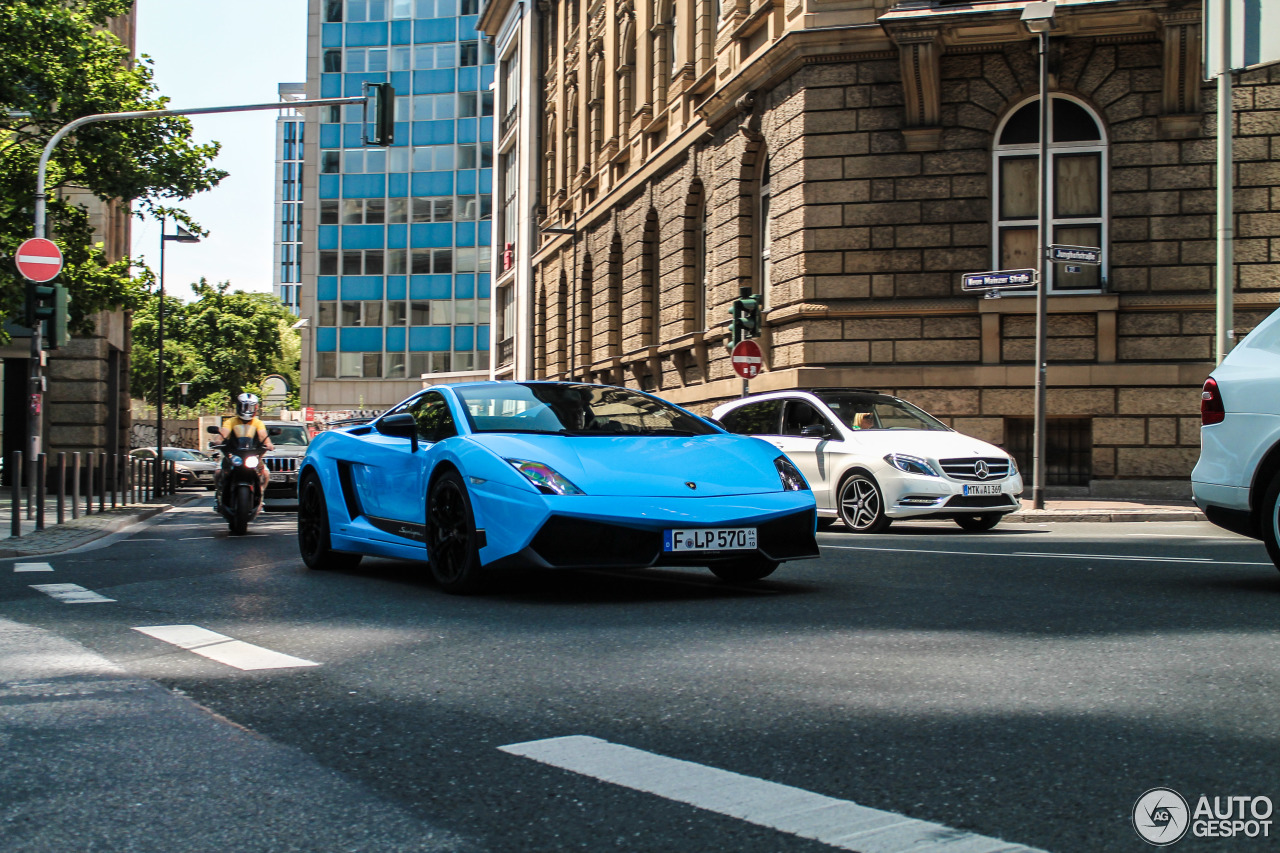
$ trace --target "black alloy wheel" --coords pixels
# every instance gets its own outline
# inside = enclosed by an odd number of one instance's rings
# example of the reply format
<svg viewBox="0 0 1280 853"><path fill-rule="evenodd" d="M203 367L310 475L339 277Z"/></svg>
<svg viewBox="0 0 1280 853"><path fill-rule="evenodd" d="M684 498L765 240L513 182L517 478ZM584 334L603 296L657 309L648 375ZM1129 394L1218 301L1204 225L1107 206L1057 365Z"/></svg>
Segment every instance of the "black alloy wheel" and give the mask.
<svg viewBox="0 0 1280 853"><path fill-rule="evenodd" d="M953 520L964 530L971 532L982 532L991 530L999 523L1002 517L1002 513L982 513L957 517Z"/></svg>
<svg viewBox="0 0 1280 853"><path fill-rule="evenodd" d="M300 554L306 567L316 570L341 570L353 568L360 563L363 555L331 550L327 506L319 479L314 473L307 473L302 485L298 513L298 538Z"/></svg>
<svg viewBox="0 0 1280 853"><path fill-rule="evenodd" d="M772 574L779 565L778 561L771 560L759 554L717 564L709 566L710 571L717 577L725 581L733 583L740 583L758 581Z"/></svg>
<svg viewBox="0 0 1280 853"><path fill-rule="evenodd" d="M888 528L891 522L885 513L883 495L877 483L871 475L862 471L854 471L847 475L839 487L837 505L841 520L850 531L857 533L878 533Z"/></svg>
<svg viewBox="0 0 1280 853"><path fill-rule="evenodd" d="M479 556L478 539L469 497L462 477L455 471L450 470L441 474L430 487L426 516L426 533L428 560L433 577L445 592L463 595L480 591L484 586Z"/></svg>

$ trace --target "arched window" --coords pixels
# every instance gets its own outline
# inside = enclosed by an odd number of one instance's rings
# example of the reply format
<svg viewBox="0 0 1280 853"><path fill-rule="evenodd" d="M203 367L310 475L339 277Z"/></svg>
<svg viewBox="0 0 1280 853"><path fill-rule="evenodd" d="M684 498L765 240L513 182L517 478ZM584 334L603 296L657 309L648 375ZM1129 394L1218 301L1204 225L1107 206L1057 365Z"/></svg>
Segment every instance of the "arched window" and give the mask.
<svg viewBox="0 0 1280 853"><path fill-rule="evenodd" d="M583 258L578 287L574 335L575 364L573 368L576 378L582 379L590 371L593 360L592 346L594 318L593 292L594 265L592 255L586 254Z"/></svg>
<svg viewBox="0 0 1280 853"><path fill-rule="evenodd" d="M1067 95L1052 95L1049 119L1048 232L1045 243L1102 248L1102 265L1047 264L1047 292L1096 291L1102 289L1107 269L1107 217L1108 195L1107 144L1100 120L1087 106ZM1040 103L1036 97L1014 108L998 128L993 153L993 261L997 270L1039 268L1036 255L1039 214L1039 159Z"/></svg>
<svg viewBox="0 0 1280 853"><path fill-rule="evenodd" d="M685 230L684 238L686 255L684 261L686 266L687 284L686 306L687 314L685 331L703 331L707 326L706 312L709 268L707 253L708 245L705 193L703 182L695 178L692 183L686 205Z"/></svg>
<svg viewBox="0 0 1280 853"><path fill-rule="evenodd" d="M657 212L651 208L647 214L643 237L645 283L643 296L645 300L644 313L647 319L645 340L649 346L658 346L661 342L661 256Z"/></svg>
<svg viewBox="0 0 1280 853"><path fill-rule="evenodd" d="M555 374L565 373L569 369L568 360L568 331L569 327L568 296L568 282L566 273L562 270L558 280L558 285L555 297L554 313L555 333L553 340L553 357L550 371Z"/></svg>
<svg viewBox="0 0 1280 853"><path fill-rule="evenodd" d="M620 356L621 326L621 306L623 254L621 235L615 232L611 240L608 258L608 268L605 297L605 321L606 357L611 358Z"/></svg>
<svg viewBox="0 0 1280 853"><path fill-rule="evenodd" d="M756 272L756 292L762 296L763 307L768 308L770 300L769 289L771 269L771 187L770 158L762 152L760 171L757 186L756 216L754 232L759 240L758 261Z"/></svg>

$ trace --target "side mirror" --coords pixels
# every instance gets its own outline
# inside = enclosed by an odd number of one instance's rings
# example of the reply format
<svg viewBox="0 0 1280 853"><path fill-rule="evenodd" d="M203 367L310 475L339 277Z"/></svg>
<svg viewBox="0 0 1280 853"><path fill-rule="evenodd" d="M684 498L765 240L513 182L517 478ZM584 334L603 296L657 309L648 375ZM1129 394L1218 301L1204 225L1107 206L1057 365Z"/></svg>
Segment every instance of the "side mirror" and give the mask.
<svg viewBox="0 0 1280 853"><path fill-rule="evenodd" d="M703 419L726 432L731 432L723 422L713 417L707 416Z"/></svg>
<svg viewBox="0 0 1280 853"><path fill-rule="evenodd" d="M220 435L220 428L216 426L211 425L206 427L206 433L211 434Z"/></svg>
<svg viewBox="0 0 1280 853"><path fill-rule="evenodd" d="M418 433L417 424L412 414L405 412L386 416L378 420L376 424L378 432L385 435L408 438L412 439L412 452L418 452Z"/></svg>
<svg viewBox="0 0 1280 853"><path fill-rule="evenodd" d="M820 438L826 438L828 434L827 426L820 424L813 424L802 427L800 433L801 437Z"/></svg>

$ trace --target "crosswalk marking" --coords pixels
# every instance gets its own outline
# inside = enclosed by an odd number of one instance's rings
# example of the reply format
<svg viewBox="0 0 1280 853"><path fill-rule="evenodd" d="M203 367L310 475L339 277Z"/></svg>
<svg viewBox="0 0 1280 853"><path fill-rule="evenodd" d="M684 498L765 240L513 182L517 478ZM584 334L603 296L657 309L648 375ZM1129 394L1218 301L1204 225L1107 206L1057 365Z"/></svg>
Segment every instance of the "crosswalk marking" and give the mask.
<svg viewBox="0 0 1280 853"><path fill-rule="evenodd" d="M15 573L20 572L53 572L52 566L46 562L39 563L15 563L14 568Z"/></svg>
<svg viewBox="0 0 1280 853"><path fill-rule="evenodd" d="M110 602L115 601L78 585L67 583L63 584L36 584L31 587L57 600L70 604Z"/></svg>
<svg viewBox="0 0 1280 853"><path fill-rule="evenodd" d="M628 788L638 790L839 848L864 853L1044 853L1029 847L971 833L748 776L651 753L587 736L570 736L499 746L503 751Z"/></svg>
<svg viewBox="0 0 1280 853"><path fill-rule="evenodd" d="M223 664L243 670L254 670L318 666L318 663L278 652L245 642L193 625L156 626L135 627L134 630Z"/></svg>

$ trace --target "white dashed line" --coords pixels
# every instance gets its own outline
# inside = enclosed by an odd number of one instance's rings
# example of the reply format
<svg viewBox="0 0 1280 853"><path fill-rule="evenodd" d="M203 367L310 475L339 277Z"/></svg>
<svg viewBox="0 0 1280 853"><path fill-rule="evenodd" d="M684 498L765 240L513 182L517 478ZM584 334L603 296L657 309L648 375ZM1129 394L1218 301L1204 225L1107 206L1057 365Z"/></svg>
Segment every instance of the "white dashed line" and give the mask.
<svg viewBox="0 0 1280 853"><path fill-rule="evenodd" d="M14 572L50 572L54 571L51 565L45 561L40 563L16 563L14 566Z"/></svg>
<svg viewBox="0 0 1280 853"><path fill-rule="evenodd" d="M501 746L500 750L604 781L651 794L842 849L870 853L1042 853L1033 848L975 834L744 775L650 753L587 736L570 736Z"/></svg>
<svg viewBox="0 0 1280 853"><path fill-rule="evenodd" d="M38 584L31 587L59 601L70 604L110 602L116 601L106 597L75 584Z"/></svg>
<svg viewBox="0 0 1280 853"><path fill-rule="evenodd" d="M318 663L274 651L222 635L194 625L157 626L137 627L133 630L190 651L220 663L243 670L254 670L318 666Z"/></svg>

